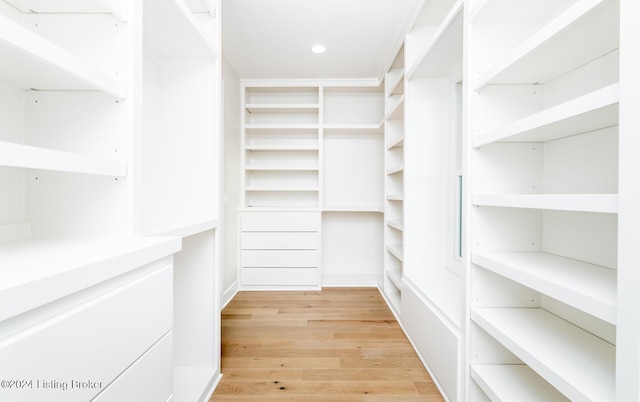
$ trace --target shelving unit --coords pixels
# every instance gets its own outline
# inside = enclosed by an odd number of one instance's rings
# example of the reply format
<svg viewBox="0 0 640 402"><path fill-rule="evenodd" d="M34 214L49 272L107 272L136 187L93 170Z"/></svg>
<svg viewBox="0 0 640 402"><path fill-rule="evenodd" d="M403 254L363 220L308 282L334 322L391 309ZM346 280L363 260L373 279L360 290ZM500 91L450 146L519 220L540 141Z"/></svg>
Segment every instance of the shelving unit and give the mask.
<svg viewBox="0 0 640 402"><path fill-rule="evenodd" d="M0 325L3 361L21 352L19 375L35 378L29 367L40 367L36 377L89 375L110 385L105 389L94 389L79 398L92 399L101 391L100 398L136 395L143 399L192 400L187 393L206 399L220 376L218 301L218 241L216 233L219 221L220 27L218 1L144 0L128 3L101 0L49 2L10 0L0 3L0 110L0 184L3 195L0 204L0 264L3 268L0 295L3 306ZM56 354L36 353L41 348L66 343L78 348L67 356L74 372L59 372L61 347ZM98 328L99 323L108 323L121 334L80 332L78 328ZM31 395L34 400L58 400L48 389ZM142 322L145 329L131 328L131 322ZM15 395L1 394L0 399L15 399Z"/></svg>
<svg viewBox="0 0 640 402"><path fill-rule="evenodd" d="M471 183L471 262L469 266L471 311L470 350L470 400L541 398L547 400L621 400L616 395L616 378L617 272L619 201L618 191L619 57L619 0L544 1L513 7L501 0L478 1L466 23L473 34L465 37L471 60L465 76L466 87ZM514 379L516 386L506 390L504 375Z"/></svg>
<svg viewBox="0 0 640 402"><path fill-rule="evenodd" d="M305 231L319 231L321 239L315 248L319 254L312 264L319 274L315 275L300 267L290 267L285 271L278 271L283 267L259 267L245 258L241 265L241 287L245 289L303 288L323 286L372 285L378 281L382 269L376 255L371 253L382 241L383 182L380 178L383 172L383 130L381 124L384 113L384 97L381 87L375 81L359 80L299 81L294 82L257 80L242 82L242 104L245 114L242 124L243 138L241 155L243 199L239 213L241 222L256 213L295 217L300 213L314 213L321 219L320 227L310 226ZM241 248L247 251L263 249L254 245L242 245L249 232L241 232ZM267 229L274 233L284 229L275 223ZM283 244L271 250L286 250L287 244ZM264 276L268 269L274 272L271 277ZM286 271L288 278L281 277Z"/></svg>

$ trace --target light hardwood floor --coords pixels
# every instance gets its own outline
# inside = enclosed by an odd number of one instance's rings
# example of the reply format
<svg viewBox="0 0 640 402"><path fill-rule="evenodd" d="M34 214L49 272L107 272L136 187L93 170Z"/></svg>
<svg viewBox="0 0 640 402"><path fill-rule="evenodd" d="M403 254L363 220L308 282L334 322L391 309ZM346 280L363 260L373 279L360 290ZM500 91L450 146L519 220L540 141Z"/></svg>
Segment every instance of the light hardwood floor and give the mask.
<svg viewBox="0 0 640 402"><path fill-rule="evenodd" d="M210 402L237 401L278 402L282 401L381 402L431 402L444 400L376 288L326 288L321 291L293 292L239 292L222 312L222 379L212 397Z"/></svg>

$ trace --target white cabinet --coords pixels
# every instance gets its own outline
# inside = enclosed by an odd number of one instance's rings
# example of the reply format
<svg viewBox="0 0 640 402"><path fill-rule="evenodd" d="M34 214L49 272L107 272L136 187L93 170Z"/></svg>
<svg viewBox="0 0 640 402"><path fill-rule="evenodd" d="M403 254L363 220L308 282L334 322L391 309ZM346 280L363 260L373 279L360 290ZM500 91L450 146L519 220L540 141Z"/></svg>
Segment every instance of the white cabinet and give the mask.
<svg viewBox="0 0 640 402"><path fill-rule="evenodd" d="M24 381L19 385L1 387L0 395L3 399L31 401L42 400L89 400L104 391L108 392L111 382L129 376L124 370L145 354L148 349L172 331L172 261L169 257L148 264L94 285L52 302L45 302L23 313L16 305L11 313L7 311L1 326L0 354L3 362L0 369L3 378ZM170 357L158 362L158 371L171 373L171 361ZM85 277L97 280L100 272L85 272ZM136 256L130 254L122 257L120 262L124 265ZM171 395L171 386L164 386L163 400ZM155 382L161 378L148 374L147 379ZM56 278L49 278L47 286L55 285Z"/></svg>
<svg viewBox="0 0 640 402"><path fill-rule="evenodd" d="M148 359L162 359L155 381L164 383L175 362L176 378L200 378L204 367L208 377L199 384L175 382L158 391L165 399L173 393L174 400L191 400L191 393L207 396L219 375L218 321L217 236L219 196L220 26L219 1L169 0L40 2L25 0L13 0L0 3L0 192L0 297L1 303L0 342L7 342L16 322L35 319L37 311L53 310L95 287L131 276L146 264L176 253L165 296L174 295L156 306L170 318L162 333L145 339L137 355L118 360L111 369L121 372L153 345L158 346ZM104 353L115 354L120 345L115 336L108 338L78 331L76 344L96 342ZM141 317L131 317L117 325L126 334ZM99 317L127 309L107 302ZM97 358L82 365L88 373L107 359ZM191 314L201 303L207 306L202 317ZM123 380L118 383L143 388L143 382ZM194 331L208 338L194 341ZM33 337L33 351L42 345ZM2 358L1 369L13 360ZM54 376L40 371L39 378ZM70 340L74 333L63 331ZM59 356L51 359L61 365Z"/></svg>
<svg viewBox="0 0 640 402"><path fill-rule="evenodd" d="M276 287L285 287L289 286L318 288L320 281L320 212L243 212L240 216L240 285L245 288Z"/></svg>

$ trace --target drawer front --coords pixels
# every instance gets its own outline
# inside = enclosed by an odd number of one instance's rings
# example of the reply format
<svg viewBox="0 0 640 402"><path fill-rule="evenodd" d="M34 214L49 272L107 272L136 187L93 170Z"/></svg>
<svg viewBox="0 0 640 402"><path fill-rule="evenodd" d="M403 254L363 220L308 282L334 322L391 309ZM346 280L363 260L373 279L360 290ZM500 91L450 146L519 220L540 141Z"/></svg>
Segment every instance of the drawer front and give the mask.
<svg viewBox="0 0 640 402"><path fill-rule="evenodd" d="M319 231L320 227L320 213L314 212L253 212L240 215L240 225L241 231L267 231L271 232L282 231Z"/></svg>
<svg viewBox="0 0 640 402"><path fill-rule="evenodd" d="M242 267L270 267L295 268L318 267L318 251L314 250L241 250L241 261Z"/></svg>
<svg viewBox="0 0 640 402"><path fill-rule="evenodd" d="M241 234L241 247L245 250L293 250L297 249L304 250L313 250L318 249L319 239L319 234L316 232L246 232Z"/></svg>
<svg viewBox="0 0 640 402"><path fill-rule="evenodd" d="M104 390L94 401L99 402L144 401L165 401L171 396L173 379L172 354L173 350L172 337L172 332L169 332L155 345Z"/></svg>
<svg viewBox="0 0 640 402"><path fill-rule="evenodd" d="M319 284L318 272L318 268L242 268L241 273L241 284L245 286L315 286Z"/></svg>
<svg viewBox="0 0 640 402"><path fill-rule="evenodd" d="M35 382L29 391L12 388L0 388L0 400L25 401L86 401L91 399L119 375L172 328L172 266L165 264L144 275L29 328L0 341L0 361L12 364L0 364L0 379L31 379Z"/></svg>

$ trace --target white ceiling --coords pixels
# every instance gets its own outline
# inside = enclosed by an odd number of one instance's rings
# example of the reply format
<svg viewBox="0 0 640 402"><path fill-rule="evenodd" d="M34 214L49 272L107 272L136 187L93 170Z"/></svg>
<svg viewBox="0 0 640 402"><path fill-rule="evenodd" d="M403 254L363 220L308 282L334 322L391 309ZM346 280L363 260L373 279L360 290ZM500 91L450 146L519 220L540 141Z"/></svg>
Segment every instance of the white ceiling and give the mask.
<svg viewBox="0 0 640 402"><path fill-rule="evenodd" d="M222 0L223 30L223 55L242 79L380 79L398 48L415 12L423 0ZM323 43L328 51L320 55L312 53L310 49L314 43Z"/></svg>

